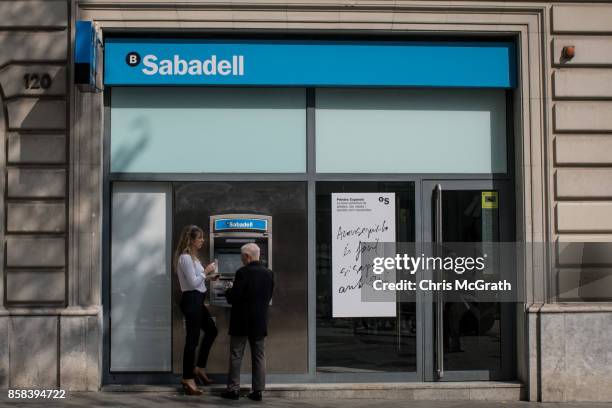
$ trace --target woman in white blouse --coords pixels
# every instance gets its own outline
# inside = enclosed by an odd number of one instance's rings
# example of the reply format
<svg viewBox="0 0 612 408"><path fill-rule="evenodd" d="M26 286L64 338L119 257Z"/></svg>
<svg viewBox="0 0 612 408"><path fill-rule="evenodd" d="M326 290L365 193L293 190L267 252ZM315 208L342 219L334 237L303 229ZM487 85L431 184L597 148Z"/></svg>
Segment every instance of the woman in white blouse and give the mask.
<svg viewBox="0 0 612 408"><path fill-rule="evenodd" d="M211 263L204 269L197 255L204 242L204 234L202 229L195 225L189 225L182 230L175 253L174 263L182 293L180 304L181 310L185 317L186 327L186 334L183 358L183 377L181 382L186 395L200 395L201 391L196 387L195 378L207 385L213 382L206 375L205 369L210 349L218 333L216 326L204 302L206 289L205 280L214 278L215 264ZM200 329L205 333L202 339L196 364L195 354L200 335Z"/></svg>

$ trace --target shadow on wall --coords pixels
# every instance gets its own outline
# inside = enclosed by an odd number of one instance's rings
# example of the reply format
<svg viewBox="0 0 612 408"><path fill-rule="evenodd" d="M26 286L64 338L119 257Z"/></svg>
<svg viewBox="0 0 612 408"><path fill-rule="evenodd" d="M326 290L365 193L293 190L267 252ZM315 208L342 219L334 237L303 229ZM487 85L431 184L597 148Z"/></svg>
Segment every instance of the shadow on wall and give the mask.
<svg viewBox="0 0 612 408"><path fill-rule="evenodd" d="M0 136L4 147L9 147L6 138L9 128L19 132L23 130L48 131L65 130L67 112L65 99L39 99L20 96L38 96L42 91L30 92L25 89L16 93L17 97L5 103L5 90L0 83L1 127ZM65 232L65 203L36 203L18 202L10 213L11 218L2 226L2 235L9 232L28 232L34 234L41 231L50 232ZM56 195L56 191L63 190L65 182L55 176L64 169L64 163L52 163L60 165L56 168L25 169L11 173L10 178L6 177L7 170L6 161L8 152L3 149L0 164L2 171L2 192L4 192L4 182L8 180L15 188L13 195L39 196L43 198L48 195ZM4 257L9 258L7 251L11 250L10 259L31 259L34 267L50 266L55 267L63 266L65 246L64 236L40 236L40 238L49 238L44 245L34 247L24 242L9 246L4 244L2 254L2 268L6 265ZM11 298L23 300L28 299L28 303L41 301L33 294L40 288L41 281L18 286L17 293L11 293ZM18 144L16 156L11 159L20 164L32 164L32 152L25 153ZM35 273L14 271L13 282L30 282L24 279L28 276L35 278ZM20 74L23 70L22 64L5 66L0 73L0 77L9 69ZM0 49L9 42L10 36L0 33ZM28 49L28 44L24 44L25 50L21 50L16 53L33 53L37 51ZM35 164L46 164L43 151ZM49 178L38 179L39 175L48 171ZM61 295L63 289L55 287L51 290ZM2 211L8 211L9 203L3 203ZM64 273L45 271L45 278L50 278L49 273ZM2 273L3 284L7 284L6 276ZM59 277L52 282L63 282L63 278ZM24 7L15 5L11 10ZM28 262L20 262L20 265L27 266ZM27 66L37 67L34 62ZM21 76L19 82L23 88ZM3 115L7 113L6 122ZM19 279L14 276L20 274Z"/></svg>
<svg viewBox="0 0 612 408"><path fill-rule="evenodd" d="M9 208L7 217L10 216L7 220L7 231L29 233L33 231L40 231L60 233L65 231L65 207L63 203L33 203L29 204L25 203L17 203L13 209L10 203L6 208ZM45 259L49 259L49 256L41 256Z"/></svg>
<svg viewBox="0 0 612 408"><path fill-rule="evenodd" d="M42 132L53 131L65 131L68 112L65 97L60 97L53 99L40 99L28 97L19 97L2 105L7 114L6 123L6 130L23 131L33 131ZM34 169L15 172L16 178L11 180L21 190L37 189L37 196L58 195L57 192L65 190L64 186L66 182L61 183L61 179L55 178L55 182L45 185L34 176L36 172L45 173L45 169ZM19 151L15 160L20 164L57 164L58 168L49 168L48 175L64 170L64 163L58 163L51 160L46 162L44 153L34 163L31 158L32 154ZM56 229L52 227L55 220L49 220L49 223L40 226L40 230ZM32 94L26 91L20 94L28 96L40 96L37 94ZM25 196L33 196L30 191ZM3 159L7 157L5 151ZM2 41L0 36L0 45ZM23 195L20 191L19 195Z"/></svg>
<svg viewBox="0 0 612 408"><path fill-rule="evenodd" d="M25 317L11 319L11 335L13 339L10 343L11 359L10 365L11 369L10 387L56 387L56 376L58 360L56 342L48 340L57 338L57 320L46 317Z"/></svg>
<svg viewBox="0 0 612 408"><path fill-rule="evenodd" d="M5 150L6 142L7 124L4 115L5 110L4 103L4 96L1 84L0 85L0 197L2 197L2 202L0 205L0 220L5 220L5 211L6 205L4 201L5 193L6 169L6 154ZM0 229L0 242L2 246L0 250L0 297L2 301L0 304L0 308L4 308L6 305L5 292L4 288L6 283L4 269L6 248L5 239L6 223L3 221L3 225ZM0 376L0 386L6 384L5 380ZM5 374L4 370L0 366L0 374Z"/></svg>
<svg viewBox="0 0 612 408"><path fill-rule="evenodd" d="M29 1L10 1L10 7L6 7L2 10L6 13L2 17L8 21L13 21L19 19L19 21L30 22L36 22L36 25L43 26L57 26L59 22L65 22L67 14L67 4L63 7L57 5L48 7L37 7ZM59 4L63 2L55 2Z"/></svg>
<svg viewBox="0 0 612 408"><path fill-rule="evenodd" d="M607 302L612 301L612 242L559 242L554 245L555 266L552 272L554 275L552 280L553 286L552 296L558 301L575 302Z"/></svg>
<svg viewBox="0 0 612 408"><path fill-rule="evenodd" d="M40 81L29 81L29 85L31 89L22 89L16 100L6 103L6 107L8 114L8 128L18 130L65 130L66 128L68 111L65 97L61 96L53 97L53 99L33 99L30 97L45 96L45 92L41 88ZM51 80L53 84L56 80L66 80L61 74L62 70L58 70L52 74ZM9 80L16 80L23 81L23 78L9 78ZM11 65L4 68L3 71L16 65ZM37 64L32 63L27 65L37 66ZM0 36L0 47L2 42ZM28 98L20 97L24 96Z"/></svg>

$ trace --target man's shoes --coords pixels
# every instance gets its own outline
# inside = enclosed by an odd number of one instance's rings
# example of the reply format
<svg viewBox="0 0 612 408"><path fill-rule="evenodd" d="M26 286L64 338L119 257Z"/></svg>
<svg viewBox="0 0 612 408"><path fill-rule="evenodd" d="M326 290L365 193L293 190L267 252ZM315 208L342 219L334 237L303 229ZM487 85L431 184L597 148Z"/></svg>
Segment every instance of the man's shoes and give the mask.
<svg viewBox="0 0 612 408"><path fill-rule="evenodd" d="M238 391L232 391L228 390L223 392L222 392L220 396L223 398L233 400L238 400L240 396Z"/></svg>
<svg viewBox="0 0 612 408"><path fill-rule="evenodd" d="M247 395L248 398L254 401L262 401L262 395L261 391L253 391Z"/></svg>

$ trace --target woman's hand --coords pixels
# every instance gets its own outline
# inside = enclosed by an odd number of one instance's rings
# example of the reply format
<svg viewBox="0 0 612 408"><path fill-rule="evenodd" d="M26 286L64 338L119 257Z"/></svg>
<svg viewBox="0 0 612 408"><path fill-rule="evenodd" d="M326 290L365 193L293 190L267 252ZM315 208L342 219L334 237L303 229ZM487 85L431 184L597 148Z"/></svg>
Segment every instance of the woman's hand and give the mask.
<svg viewBox="0 0 612 408"><path fill-rule="evenodd" d="M215 271L216 269L216 264L213 262L211 262L204 270L205 274L207 275Z"/></svg>

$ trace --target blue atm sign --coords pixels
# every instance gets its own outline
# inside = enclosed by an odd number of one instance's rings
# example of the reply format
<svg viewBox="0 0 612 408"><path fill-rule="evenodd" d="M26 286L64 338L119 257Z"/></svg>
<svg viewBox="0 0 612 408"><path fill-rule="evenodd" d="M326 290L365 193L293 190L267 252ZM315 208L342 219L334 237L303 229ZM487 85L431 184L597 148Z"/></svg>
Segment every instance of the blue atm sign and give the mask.
<svg viewBox="0 0 612 408"><path fill-rule="evenodd" d="M267 220L261 219L219 219L214 222L214 231L235 230L246 230L267 231Z"/></svg>

